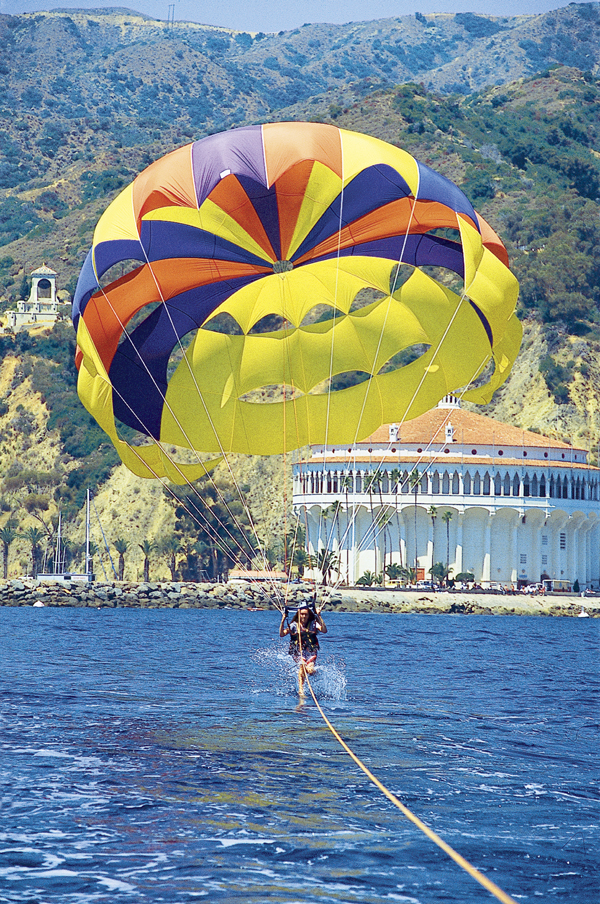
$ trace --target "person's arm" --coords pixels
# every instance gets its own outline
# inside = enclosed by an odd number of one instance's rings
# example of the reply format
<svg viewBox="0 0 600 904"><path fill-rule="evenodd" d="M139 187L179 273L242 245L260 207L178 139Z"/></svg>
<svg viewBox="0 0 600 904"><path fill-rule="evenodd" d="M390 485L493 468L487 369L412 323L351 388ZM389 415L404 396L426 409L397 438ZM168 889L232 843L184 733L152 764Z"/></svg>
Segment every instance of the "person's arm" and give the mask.
<svg viewBox="0 0 600 904"><path fill-rule="evenodd" d="M286 617L285 612L283 612L281 621L279 629L279 636L284 637L290 633L289 627L285 625L285 621Z"/></svg>
<svg viewBox="0 0 600 904"><path fill-rule="evenodd" d="M316 610L316 625L317 631L323 633L327 633L327 628L322 618L320 610Z"/></svg>

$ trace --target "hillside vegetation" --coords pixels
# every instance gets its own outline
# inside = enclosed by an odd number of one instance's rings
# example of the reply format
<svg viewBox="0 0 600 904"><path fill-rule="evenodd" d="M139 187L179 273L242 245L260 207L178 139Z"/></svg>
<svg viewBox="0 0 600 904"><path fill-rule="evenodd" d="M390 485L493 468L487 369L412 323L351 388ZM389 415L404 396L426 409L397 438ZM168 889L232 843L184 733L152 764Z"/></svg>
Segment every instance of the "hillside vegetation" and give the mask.
<svg viewBox="0 0 600 904"><path fill-rule="evenodd" d="M0 311L26 295L28 272L45 260L72 292L101 210L145 165L173 148L215 130L249 122L296 119L320 120L371 134L402 147L459 184L504 240L521 287L519 314L525 325L525 344L510 379L486 410L499 418L595 449L600 439L598 395L600 348L600 161L599 4L575 4L546 16L497 18L471 15L412 17L342 26L313 25L278 35L250 35L180 23L170 30L166 24L124 11L59 12L0 18L3 86L0 103ZM83 538L82 507L87 486L98 488L97 509L109 542L126 539L129 576L143 574L143 540L178 540L180 574L224 566L214 557L214 534L203 512L193 524L183 518L181 503L159 485L152 487L119 468L116 453L75 397L74 334L68 322L53 330L0 336L0 418L1 528L16 518L21 528L40 528L42 546L53 538L59 506L68 522L74 557ZM249 500L257 534L276 560L290 519L282 497L282 462L276 459L238 459L218 476L220 495L209 504L230 508L235 537L249 534L248 556L257 542L237 505L236 483ZM16 572L31 566L31 543L22 537L10 548ZM173 556L164 542L155 570L166 578ZM94 542L104 543L96 523Z"/></svg>

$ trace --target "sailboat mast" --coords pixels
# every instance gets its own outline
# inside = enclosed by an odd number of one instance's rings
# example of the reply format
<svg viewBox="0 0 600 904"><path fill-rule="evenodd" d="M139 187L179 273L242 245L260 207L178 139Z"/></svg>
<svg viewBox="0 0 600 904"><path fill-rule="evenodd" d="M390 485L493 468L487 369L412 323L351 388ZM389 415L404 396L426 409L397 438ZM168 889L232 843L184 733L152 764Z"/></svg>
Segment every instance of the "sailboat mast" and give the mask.
<svg viewBox="0 0 600 904"><path fill-rule="evenodd" d="M86 510L86 542L85 565L85 571L88 581L91 581L90 552L90 491L88 487L87 491Z"/></svg>
<svg viewBox="0 0 600 904"><path fill-rule="evenodd" d="M57 532L56 549L55 553L54 570L54 574L59 574L62 572L61 553L61 524L62 514L59 509Z"/></svg>

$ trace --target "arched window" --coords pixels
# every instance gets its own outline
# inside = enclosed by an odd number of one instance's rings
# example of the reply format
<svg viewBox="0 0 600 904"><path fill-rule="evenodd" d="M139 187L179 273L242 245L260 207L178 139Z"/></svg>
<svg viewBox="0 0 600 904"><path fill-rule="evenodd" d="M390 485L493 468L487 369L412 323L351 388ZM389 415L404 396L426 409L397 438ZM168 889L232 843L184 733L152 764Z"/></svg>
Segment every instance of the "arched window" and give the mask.
<svg viewBox="0 0 600 904"><path fill-rule="evenodd" d="M556 494L556 485L554 476L552 475L550 479L550 493L549 491L550 498L555 498Z"/></svg>
<svg viewBox="0 0 600 904"><path fill-rule="evenodd" d="M435 471L432 476L432 494L439 494L440 490L439 485L439 475L437 471Z"/></svg>
<svg viewBox="0 0 600 904"><path fill-rule="evenodd" d="M520 482L519 478L517 474L515 474L513 479L512 486L512 496L519 496L520 486Z"/></svg>
<svg viewBox="0 0 600 904"><path fill-rule="evenodd" d="M337 494L339 490L338 477L338 473L336 470L333 474L333 479L332 483L333 493Z"/></svg>
<svg viewBox="0 0 600 904"><path fill-rule="evenodd" d="M463 490L464 494L469 495L471 494L471 477L468 471L464 476L463 483Z"/></svg>
<svg viewBox="0 0 600 904"><path fill-rule="evenodd" d="M421 492L424 494L428 494L429 490L428 486L429 482L428 474L424 473L422 476L421 483Z"/></svg>
<svg viewBox="0 0 600 904"><path fill-rule="evenodd" d="M502 485L500 474L496 473L494 480L494 492L497 496L501 495Z"/></svg>
<svg viewBox="0 0 600 904"><path fill-rule="evenodd" d="M537 474L534 474L531 483L531 495L535 497L539 495L538 481Z"/></svg>
<svg viewBox="0 0 600 904"><path fill-rule="evenodd" d="M442 492L444 495L448 495L450 491L450 486L449 475L447 471L444 471L442 479Z"/></svg>
<svg viewBox="0 0 600 904"><path fill-rule="evenodd" d="M488 472L486 472L483 479L483 495L490 495L491 484L490 477Z"/></svg>
<svg viewBox="0 0 600 904"><path fill-rule="evenodd" d="M362 472L358 471L357 470L355 477L355 492L357 493L361 493L362 491Z"/></svg>
<svg viewBox="0 0 600 904"><path fill-rule="evenodd" d="M476 472L473 479L473 495L480 495L481 491L481 481L480 477L479 472Z"/></svg>
<svg viewBox="0 0 600 904"><path fill-rule="evenodd" d="M527 473L524 477L523 484L523 495L525 496L529 496L530 494L530 483L529 476Z"/></svg>
<svg viewBox="0 0 600 904"><path fill-rule="evenodd" d="M460 490L460 482L458 473L454 472L452 479L452 494L458 495Z"/></svg>
<svg viewBox="0 0 600 904"><path fill-rule="evenodd" d="M540 480L539 496L542 497L546 497L546 481L545 476L542 476Z"/></svg>
<svg viewBox="0 0 600 904"><path fill-rule="evenodd" d="M45 278L43 278L38 281L37 286L37 298L51 298L51 284L49 280Z"/></svg>
<svg viewBox="0 0 600 904"><path fill-rule="evenodd" d="M507 473L506 472L504 480L504 484L503 495L506 496L510 496L511 489L510 478L509 474Z"/></svg>
<svg viewBox="0 0 600 904"><path fill-rule="evenodd" d="M383 493L390 493L390 488L389 471L385 469L382 473L382 485L381 483Z"/></svg>

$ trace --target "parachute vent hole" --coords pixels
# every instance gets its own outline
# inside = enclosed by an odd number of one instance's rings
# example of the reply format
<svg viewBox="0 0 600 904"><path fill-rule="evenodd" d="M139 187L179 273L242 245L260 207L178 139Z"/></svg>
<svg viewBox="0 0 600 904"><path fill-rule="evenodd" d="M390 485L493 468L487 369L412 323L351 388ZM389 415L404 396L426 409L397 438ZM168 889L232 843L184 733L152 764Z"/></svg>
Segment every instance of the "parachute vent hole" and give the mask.
<svg viewBox="0 0 600 904"><path fill-rule="evenodd" d="M364 371L348 371L335 375L331 378L321 382L311 391L310 395L321 395L330 392L337 392L357 386L371 379L372 375Z"/></svg>
<svg viewBox="0 0 600 904"><path fill-rule="evenodd" d="M202 325L202 329L205 330L227 335L243 335L243 330L231 314L225 312L221 312L214 317L207 321Z"/></svg>
<svg viewBox="0 0 600 904"><path fill-rule="evenodd" d="M385 363L378 373L380 375L393 372L407 366L420 358L429 350L431 346L427 344L415 344L397 353Z"/></svg>
<svg viewBox="0 0 600 904"><path fill-rule="evenodd" d="M289 321L277 314L267 314L254 324L252 328L248 331L248 335L257 335L281 332L288 330L292 327Z"/></svg>
<svg viewBox="0 0 600 904"><path fill-rule="evenodd" d="M99 282L100 287L105 290L114 283L126 276L133 273L137 270L142 269L142 263L138 260L129 259L120 261L112 266L100 277Z"/></svg>
<svg viewBox="0 0 600 904"><path fill-rule="evenodd" d="M390 277L390 287L389 291L391 295L398 291L409 279L412 275L414 271L414 267L404 264L396 264L392 270Z"/></svg>
<svg viewBox="0 0 600 904"><path fill-rule="evenodd" d="M461 276L450 270L444 267L429 265L424 265L418 269L458 295L462 294L464 290L464 281Z"/></svg>
<svg viewBox="0 0 600 904"><path fill-rule="evenodd" d="M197 330L193 330L181 337L171 352L167 366L167 380L168 382L183 359L185 353L191 344L196 335Z"/></svg>
<svg viewBox="0 0 600 904"><path fill-rule="evenodd" d="M351 314L361 310L387 297L386 293L371 287L365 287L359 291L352 301L349 312Z"/></svg>
<svg viewBox="0 0 600 904"><path fill-rule="evenodd" d="M125 324L123 333L119 342L119 350L124 346L130 346L129 336L153 313L156 308L163 304L161 302L152 302L147 304L134 314L132 318Z"/></svg>
<svg viewBox="0 0 600 904"><path fill-rule="evenodd" d="M427 235L438 237L455 243L462 246L460 230L449 227L441 227L427 231Z"/></svg>
<svg viewBox="0 0 600 904"><path fill-rule="evenodd" d="M479 388L486 385L491 379L495 370L495 364L492 357L487 363L482 370L462 391Z"/></svg>
<svg viewBox="0 0 600 904"><path fill-rule="evenodd" d="M329 305L321 303L317 305L309 310L304 317L300 325L301 328L333 320L337 320L345 316L343 312Z"/></svg>
<svg viewBox="0 0 600 904"><path fill-rule="evenodd" d="M291 401L301 397L305 394L295 386L287 384L269 384L250 391L239 397L239 401L255 404L277 404L286 401Z"/></svg>
<svg viewBox="0 0 600 904"><path fill-rule="evenodd" d="M273 263L273 272L277 274L293 270L293 263L287 259L282 261L277 261Z"/></svg>

